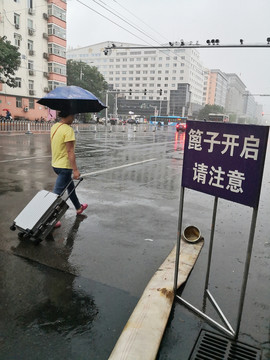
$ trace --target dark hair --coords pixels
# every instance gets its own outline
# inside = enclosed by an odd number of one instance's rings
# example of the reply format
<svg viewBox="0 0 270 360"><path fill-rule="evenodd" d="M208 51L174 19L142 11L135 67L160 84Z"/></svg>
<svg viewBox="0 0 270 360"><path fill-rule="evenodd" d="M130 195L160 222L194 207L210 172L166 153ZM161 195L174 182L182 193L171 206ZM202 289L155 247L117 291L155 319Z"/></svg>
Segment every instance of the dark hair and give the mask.
<svg viewBox="0 0 270 360"><path fill-rule="evenodd" d="M67 111L65 110L62 111L60 111L58 115L60 116L58 117L65 118L71 114Z"/></svg>

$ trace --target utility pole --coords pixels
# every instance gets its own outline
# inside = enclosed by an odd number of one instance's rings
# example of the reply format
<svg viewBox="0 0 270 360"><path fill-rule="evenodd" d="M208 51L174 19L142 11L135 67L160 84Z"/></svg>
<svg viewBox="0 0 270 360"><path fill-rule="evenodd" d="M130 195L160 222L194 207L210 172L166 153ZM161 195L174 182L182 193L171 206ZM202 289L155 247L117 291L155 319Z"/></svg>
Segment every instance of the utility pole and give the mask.
<svg viewBox="0 0 270 360"><path fill-rule="evenodd" d="M105 114L105 126L107 126L108 116L108 91L106 91L106 98L105 103L106 107Z"/></svg>

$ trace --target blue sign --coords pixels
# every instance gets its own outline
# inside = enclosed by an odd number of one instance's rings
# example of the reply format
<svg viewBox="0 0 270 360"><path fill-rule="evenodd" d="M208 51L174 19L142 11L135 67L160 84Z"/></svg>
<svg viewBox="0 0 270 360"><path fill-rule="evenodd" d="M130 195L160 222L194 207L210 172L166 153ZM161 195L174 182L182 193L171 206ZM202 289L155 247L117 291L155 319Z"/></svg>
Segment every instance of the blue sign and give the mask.
<svg viewBox="0 0 270 360"><path fill-rule="evenodd" d="M246 125L223 123L219 123L196 121L187 121L184 155L182 178L182 186L245 205L253 207L258 207L263 172L268 136L269 126Z"/></svg>

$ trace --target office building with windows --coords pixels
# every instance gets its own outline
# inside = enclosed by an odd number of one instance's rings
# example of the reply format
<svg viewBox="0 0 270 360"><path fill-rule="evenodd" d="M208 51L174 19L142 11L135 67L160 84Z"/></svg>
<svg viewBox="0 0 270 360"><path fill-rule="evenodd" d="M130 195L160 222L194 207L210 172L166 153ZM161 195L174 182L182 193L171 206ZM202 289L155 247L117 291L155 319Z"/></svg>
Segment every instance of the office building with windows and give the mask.
<svg viewBox="0 0 270 360"><path fill-rule="evenodd" d="M200 60L199 53L196 49L177 48L159 49L152 48L138 49L125 49L128 47L144 47L141 45L114 42L117 48L110 51L105 56L104 51L106 47L113 44L110 42L104 42L84 47L67 50L67 59L71 59L75 61L82 61L92 66L96 66L103 75L109 86L109 90L117 92L117 106L118 114L127 114L131 111L144 116L153 115L153 108L157 109L159 114L164 115L190 115L195 108L202 107L203 99L203 68ZM121 46L125 48L121 50Z"/></svg>
<svg viewBox="0 0 270 360"><path fill-rule="evenodd" d="M228 87L228 80L226 76L223 72L218 69L212 69L208 71L207 76L207 84L205 98L205 104L213 105L217 105L223 107L225 110L226 102L226 98Z"/></svg>
<svg viewBox="0 0 270 360"><path fill-rule="evenodd" d="M46 108L36 103L37 100L56 87L62 85L66 85L66 0L0 0L0 36L5 37L13 45L17 46L21 56L21 64L19 69L16 73L16 79L17 87L12 88L5 84L0 84L0 111L5 108L9 109L14 119L19 118L26 118L30 120L43 117L47 119L56 114L50 114Z"/></svg>

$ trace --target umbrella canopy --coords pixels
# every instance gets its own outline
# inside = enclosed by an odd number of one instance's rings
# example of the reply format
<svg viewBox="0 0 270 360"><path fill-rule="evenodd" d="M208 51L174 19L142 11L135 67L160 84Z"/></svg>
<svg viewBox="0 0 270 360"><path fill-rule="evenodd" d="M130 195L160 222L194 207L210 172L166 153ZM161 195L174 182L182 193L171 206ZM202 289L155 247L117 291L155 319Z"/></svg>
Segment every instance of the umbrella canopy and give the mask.
<svg viewBox="0 0 270 360"><path fill-rule="evenodd" d="M3 109L3 111L9 111L9 109Z"/></svg>
<svg viewBox="0 0 270 360"><path fill-rule="evenodd" d="M37 101L39 104L44 105L52 109L57 110L68 112L70 114L82 113L93 112L98 112L102 110L106 107L97 97L90 92L80 87L76 86L61 86L63 87L58 87L53 90L44 97Z"/></svg>

